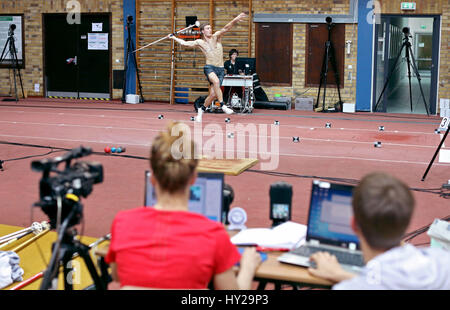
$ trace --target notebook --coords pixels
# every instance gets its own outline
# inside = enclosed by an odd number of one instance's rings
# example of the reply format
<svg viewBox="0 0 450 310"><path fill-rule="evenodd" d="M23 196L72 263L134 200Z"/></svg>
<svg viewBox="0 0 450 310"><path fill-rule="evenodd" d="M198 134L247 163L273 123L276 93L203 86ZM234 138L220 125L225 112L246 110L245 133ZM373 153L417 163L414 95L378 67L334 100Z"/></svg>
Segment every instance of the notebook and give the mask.
<svg viewBox="0 0 450 310"><path fill-rule="evenodd" d="M278 257L280 262L307 267L315 267L313 263L309 261L309 257L314 253L320 251L326 251L336 256L342 267L348 271L355 272L359 272L364 265L364 262L358 239L352 229L350 224L353 213L352 206L352 202L353 186L325 182L314 180L312 186L306 236L306 243L299 247Z"/></svg>
<svg viewBox="0 0 450 310"><path fill-rule="evenodd" d="M225 216L223 213L223 198L224 176L222 173L198 173L198 174L195 184L191 186L188 207L189 211L201 214L214 221L223 222ZM145 171L145 190L144 205L150 207L155 205L157 201L156 192L150 180L151 175L151 171Z"/></svg>

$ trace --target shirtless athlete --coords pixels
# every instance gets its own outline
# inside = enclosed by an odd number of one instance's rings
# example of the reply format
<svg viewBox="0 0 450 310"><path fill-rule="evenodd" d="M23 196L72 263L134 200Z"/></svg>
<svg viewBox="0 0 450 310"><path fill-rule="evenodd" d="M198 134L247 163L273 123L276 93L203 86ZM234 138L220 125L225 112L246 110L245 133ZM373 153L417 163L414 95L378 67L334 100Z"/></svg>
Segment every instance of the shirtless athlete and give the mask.
<svg viewBox="0 0 450 310"><path fill-rule="evenodd" d="M206 64L204 67L204 73L210 83L209 90L209 94L205 100L204 105L198 109L198 113L196 119L197 122L201 122L203 113L206 109L213 101L216 97L219 101L222 109L226 114L232 114L233 110L224 105L222 92L220 88L224 78L224 74L223 47L221 43L221 39L224 34L232 28L234 24L248 16L244 13L241 13L219 31L213 33L211 25L206 23L200 26L200 31L202 35L202 39L198 39L193 41L188 41L172 36L169 37L184 46L191 47L199 47L205 56L206 58Z"/></svg>

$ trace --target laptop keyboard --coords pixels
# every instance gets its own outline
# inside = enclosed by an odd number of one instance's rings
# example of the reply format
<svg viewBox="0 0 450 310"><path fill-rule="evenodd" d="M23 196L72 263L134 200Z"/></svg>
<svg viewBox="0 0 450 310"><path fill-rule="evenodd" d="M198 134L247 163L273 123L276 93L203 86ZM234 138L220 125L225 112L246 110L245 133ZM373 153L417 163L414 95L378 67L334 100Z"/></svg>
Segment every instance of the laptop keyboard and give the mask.
<svg viewBox="0 0 450 310"><path fill-rule="evenodd" d="M349 265L360 266L360 267L364 266L364 262L363 257L360 253L352 253L341 251L320 248L308 246L302 246L292 251L293 254L301 255L302 256L309 257L313 254L317 252L327 252L336 257L339 263Z"/></svg>

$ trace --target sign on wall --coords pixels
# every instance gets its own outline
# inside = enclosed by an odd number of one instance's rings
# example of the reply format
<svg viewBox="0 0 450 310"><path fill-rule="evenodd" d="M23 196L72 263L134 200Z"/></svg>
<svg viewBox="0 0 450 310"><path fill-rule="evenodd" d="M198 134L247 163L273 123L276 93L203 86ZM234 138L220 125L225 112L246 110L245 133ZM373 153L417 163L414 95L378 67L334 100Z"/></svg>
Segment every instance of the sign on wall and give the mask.
<svg viewBox="0 0 450 310"><path fill-rule="evenodd" d="M14 59L17 54L18 63L20 68L24 67L25 58L24 45L24 34L23 15L17 14L12 14L8 15L4 14L0 14L0 68L11 68L15 64ZM14 47L16 52L14 54Z"/></svg>

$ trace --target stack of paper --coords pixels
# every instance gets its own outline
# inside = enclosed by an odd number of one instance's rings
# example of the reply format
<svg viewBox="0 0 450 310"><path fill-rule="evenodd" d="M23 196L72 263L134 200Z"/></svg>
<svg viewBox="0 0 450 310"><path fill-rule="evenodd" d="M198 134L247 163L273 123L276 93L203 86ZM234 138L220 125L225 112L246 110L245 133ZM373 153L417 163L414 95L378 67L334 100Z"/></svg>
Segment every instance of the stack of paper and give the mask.
<svg viewBox="0 0 450 310"><path fill-rule="evenodd" d="M293 249L301 245L305 242L307 226L289 221L272 228L252 228L243 230L231 238L231 242L236 245L255 245L263 247L278 248Z"/></svg>

